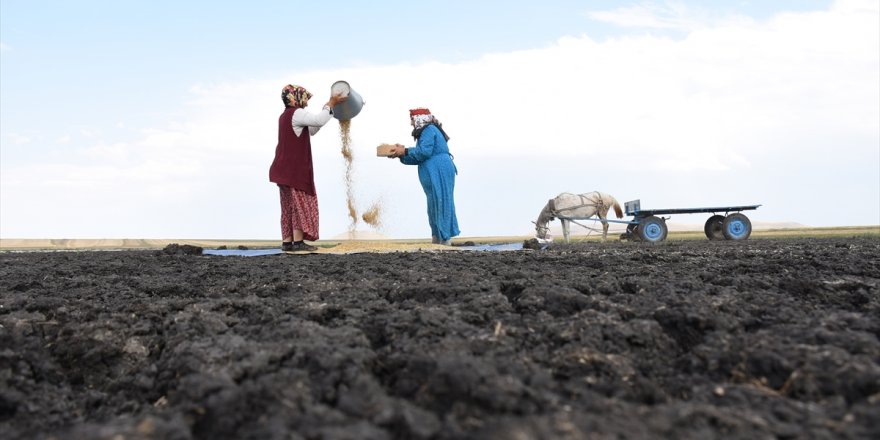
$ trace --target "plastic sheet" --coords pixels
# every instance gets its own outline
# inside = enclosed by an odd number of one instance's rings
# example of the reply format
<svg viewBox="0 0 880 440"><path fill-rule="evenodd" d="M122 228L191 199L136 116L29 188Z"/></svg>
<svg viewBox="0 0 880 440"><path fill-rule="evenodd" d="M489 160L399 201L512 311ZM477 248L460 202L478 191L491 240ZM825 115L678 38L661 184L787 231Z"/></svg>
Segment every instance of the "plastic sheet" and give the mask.
<svg viewBox="0 0 880 440"><path fill-rule="evenodd" d="M282 253L281 249L249 249L245 250L237 249L203 249L202 255L232 256L258 256L280 254Z"/></svg>
<svg viewBox="0 0 880 440"><path fill-rule="evenodd" d="M237 249L203 249L203 255L224 256L241 256L246 257L257 256L274 255L283 253L279 248L273 249L249 249L245 250ZM453 246L448 249L451 251L504 251L523 250L523 242L514 243L492 244L469 246ZM328 253L333 254L333 248L329 248L319 253Z"/></svg>

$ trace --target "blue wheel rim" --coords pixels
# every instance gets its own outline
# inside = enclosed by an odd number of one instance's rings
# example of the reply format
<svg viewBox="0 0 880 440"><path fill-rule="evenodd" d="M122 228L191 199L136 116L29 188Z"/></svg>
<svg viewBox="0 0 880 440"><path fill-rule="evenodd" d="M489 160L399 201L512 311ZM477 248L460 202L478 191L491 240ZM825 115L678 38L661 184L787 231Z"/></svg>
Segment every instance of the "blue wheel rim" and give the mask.
<svg viewBox="0 0 880 440"><path fill-rule="evenodd" d="M746 226L744 222L740 220L735 220L729 222L727 226L727 231L730 236L736 238L740 238L746 235L747 230Z"/></svg>
<svg viewBox="0 0 880 440"><path fill-rule="evenodd" d="M662 235L662 228L657 223L651 223L645 226L645 234L646 238L653 241L659 239Z"/></svg>

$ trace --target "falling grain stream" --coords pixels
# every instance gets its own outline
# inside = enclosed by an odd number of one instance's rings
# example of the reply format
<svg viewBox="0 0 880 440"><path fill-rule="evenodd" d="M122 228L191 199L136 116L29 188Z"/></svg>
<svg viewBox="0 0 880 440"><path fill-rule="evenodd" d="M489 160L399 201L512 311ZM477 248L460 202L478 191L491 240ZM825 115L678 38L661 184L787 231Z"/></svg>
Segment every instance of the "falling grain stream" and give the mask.
<svg viewBox="0 0 880 440"><path fill-rule="evenodd" d="M340 121L340 130L341 152L345 161L345 171L344 178L346 189L346 200L350 222L348 232L349 238L354 238L355 233L359 219L358 216L354 194L353 167L353 154L351 146L351 136L350 132L351 120ZM378 228L382 225L381 220L382 206L381 201L376 201L372 205L362 216L362 220L374 228Z"/></svg>

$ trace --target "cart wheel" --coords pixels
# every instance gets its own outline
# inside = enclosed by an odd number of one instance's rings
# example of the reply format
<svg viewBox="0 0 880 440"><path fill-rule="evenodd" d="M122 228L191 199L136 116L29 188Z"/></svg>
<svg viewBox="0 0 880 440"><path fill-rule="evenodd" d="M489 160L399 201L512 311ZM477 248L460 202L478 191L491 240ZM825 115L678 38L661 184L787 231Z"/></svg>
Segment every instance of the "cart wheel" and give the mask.
<svg viewBox="0 0 880 440"><path fill-rule="evenodd" d="M704 229L705 234L709 240L721 240L725 239L722 229L723 229L723 222L725 217L721 215L714 215L709 218L705 224Z"/></svg>
<svg viewBox="0 0 880 440"><path fill-rule="evenodd" d="M746 216L740 213L733 213L725 217L722 226L722 232L725 238L729 240L745 240L750 236L752 229L750 221Z"/></svg>
<svg viewBox="0 0 880 440"><path fill-rule="evenodd" d="M650 216L643 219L639 224L637 228L638 236L643 240L650 242L657 242L665 240L668 234L668 230L664 220L656 216Z"/></svg>

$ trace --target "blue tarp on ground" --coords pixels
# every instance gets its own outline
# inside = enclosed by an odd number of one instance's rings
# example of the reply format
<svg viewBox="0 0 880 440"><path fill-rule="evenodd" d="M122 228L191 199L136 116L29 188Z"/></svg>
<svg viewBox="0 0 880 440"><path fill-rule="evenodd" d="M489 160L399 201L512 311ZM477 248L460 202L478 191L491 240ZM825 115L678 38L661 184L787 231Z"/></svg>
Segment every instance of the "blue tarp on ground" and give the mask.
<svg viewBox="0 0 880 440"><path fill-rule="evenodd" d="M278 247L271 249L249 249L245 250L237 249L203 249L203 255L226 256L259 256L281 254L282 252ZM455 246L450 248L450 250L485 251L502 251L519 250L523 249L523 242L517 243L493 244L470 246ZM328 248L332 252L332 248Z"/></svg>
<svg viewBox="0 0 880 440"><path fill-rule="evenodd" d="M455 248L461 250L482 251L500 251L519 250L523 250L523 245L522 241L517 243L495 244L480 245L474 246L459 246Z"/></svg>
<svg viewBox="0 0 880 440"><path fill-rule="evenodd" d="M283 252L278 248L273 249L249 249L245 250L235 249L203 249L203 255L233 256L257 256L279 254Z"/></svg>

